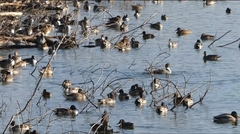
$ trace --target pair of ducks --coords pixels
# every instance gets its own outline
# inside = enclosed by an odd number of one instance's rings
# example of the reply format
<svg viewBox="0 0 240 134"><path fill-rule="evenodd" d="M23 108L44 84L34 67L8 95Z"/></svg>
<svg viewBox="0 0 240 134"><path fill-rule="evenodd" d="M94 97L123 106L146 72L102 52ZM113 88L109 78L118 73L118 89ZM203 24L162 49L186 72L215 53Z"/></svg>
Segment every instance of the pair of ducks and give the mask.
<svg viewBox="0 0 240 134"><path fill-rule="evenodd" d="M77 87L70 87L72 84L70 80L64 80L62 83L62 86L64 89L63 88L64 92L64 96L67 100L76 101L85 101L86 99L86 95L85 93L81 88Z"/></svg>
<svg viewBox="0 0 240 134"><path fill-rule="evenodd" d="M176 92L173 97L173 102L174 106L178 106L179 104L183 104L181 105L189 107L193 105L193 100L190 93L189 93L185 96L183 97L179 95L180 94Z"/></svg>

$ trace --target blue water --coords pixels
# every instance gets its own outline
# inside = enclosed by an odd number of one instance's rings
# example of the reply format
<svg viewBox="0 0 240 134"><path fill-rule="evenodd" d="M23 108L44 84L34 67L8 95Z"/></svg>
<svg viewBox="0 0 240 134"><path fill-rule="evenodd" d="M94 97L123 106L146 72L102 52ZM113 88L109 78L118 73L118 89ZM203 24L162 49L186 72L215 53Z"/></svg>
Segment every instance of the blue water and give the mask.
<svg viewBox="0 0 240 134"><path fill-rule="evenodd" d="M53 60L51 65L54 67L54 75L49 78L43 78L30 106L22 115L15 118L18 123L35 118L31 123L36 130L40 133L65 133L73 130L79 133L88 133L90 128L89 124L97 122L101 115L105 109L109 112L110 118L109 124L114 131L126 134L137 133L240 133L239 127L228 124L217 124L212 122L212 116L224 113L230 113L234 110L238 112L240 109L238 106L239 101L239 74L240 74L238 58L240 55L238 46L239 42L230 45L222 48L218 46L231 42L239 38L239 23L240 18L239 13L239 1L217 1L215 5L207 6L203 6L202 1L163 1L159 4L154 4L150 1L116 1L109 3L104 1L100 4L107 6L107 11L113 16L128 14L130 21L128 22L129 30L133 29L139 26L158 10L160 12L147 23L152 23L160 21L163 25L163 29L159 31L150 29L148 24L131 32L126 34L130 37L135 37L141 44L141 48L127 52L120 52L113 48L104 51L99 48L87 48L81 47L91 41L100 38L101 34L107 35L115 43L118 39L113 39L121 33L114 30L103 27L98 28L103 31L97 35L91 35L88 40L84 40L79 33L78 38L83 41L79 48L68 50L59 50ZM149 85L152 79L151 75L144 71L154 59L153 64L163 68L166 63L170 63L172 72L170 79L164 75L156 75L154 76L164 80L169 79L177 85L182 94L195 90L192 94L194 101L198 101L208 87L209 91L203 101L203 105L197 104L192 109L186 109L180 106L164 115L158 115L153 107L149 106L151 102L152 98L150 94L151 89ZM122 88L126 93L135 82L142 86L149 93L146 95L147 105L140 107L136 107L134 103L135 99L133 96L130 100L121 102L117 98L114 107L103 106L97 109L87 102L78 102L66 101L63 96L61 84L65 79L70 79L74 86L79 86L87 91L91 91L93 87L93 83L86 83L91 80L95 83L94 88L97 91L91 99L93 103L97 104L97 99L102 98L99 94L104 90L103 95L105 98L107 93L111 92L113 88ZM21 74L14 76L14 82L6 85L0 85L0 93L1 97L0 106L4 101L7 105L5 111L2 112L0 120L1 125L0 130L3 131L12 116L18 112L23 108L34 90L39 79L39 75L38 70L34 72L33 76L29 74L35 69L31 66L20 68ZM56 107L68 107L73 104L82 112L75 118L60 118L49 112L40 123L37 124L43 114L48 111ZM194 50L193 47L197 39L204 33L215 35L219 37L229 30L232 31L215 43L211 48L207 47L212 41L203 41L203 50ZM91 24L93 26L104 22L111 16L106 13L100 13L96 15L93 11L85 12L81 6L80 11L77 15L78 20L82 19L86 16L92 19ZM22 57L27 58L34 54L39 59L47 52L34 49L19 49L19 53ZM124 119L135 124L135 130L120 130L116 124L120 119ZM159 101L163 96L163 94L172 93L176 91L173 85L169 83L169 86L154 93L154 95ZM204 63L202 59L204 50L209 54L217 54L222 56L219 61L208 62ZM144 5L140 18L135 19L130 5L137 3ZM41 100L39 107L36 105L43 89L49 90L53 95L48 101ZM175 32L178 26L183 29L189 29L193 32L189 35L178 37ZM152 39L144 41L139 34L144 30L148 33L153 33L156 37ZM178 47L170 50L167 45L170 38L174 41L178 41ZM45 66L51 56L47 56L40 61L37 70ZM9 53L13 53L16 50L0 50L0 55L6 58ZM170 97L163 100L169 108L173 108L172 98ZM160 18L162 14L166 14L170 19L163 22ZM232 14L227 15L225 11L228 6L233 10ZM109 87L105 88L113 79L120 79ZM73 11L72 2L70 6L69 12ZM162 81L163 85L167 85L167 81ZM55 34L54 31L50 34Z"/></svg>

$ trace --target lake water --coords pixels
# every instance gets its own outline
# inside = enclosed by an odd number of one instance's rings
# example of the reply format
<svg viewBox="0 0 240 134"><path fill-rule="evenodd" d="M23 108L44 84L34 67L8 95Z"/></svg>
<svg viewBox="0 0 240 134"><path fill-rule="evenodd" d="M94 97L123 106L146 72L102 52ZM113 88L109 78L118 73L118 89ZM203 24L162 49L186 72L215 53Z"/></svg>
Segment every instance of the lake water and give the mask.
<svg viewBox="0 0 240 134"><path fill-rule="evenodd" d="M115 132L127 134L152 133L240 133L240 127L229 124L217 124L212 121L212 116L224 113L239 112L240 108L238 107L240 90L239 89L240 63L238 58L240 54L237 42L226 47L216 47L233 41L239 38L240 11L239 8L240 1L217 1L214 5L208 6L204 6L202 1L163 1L159 4L155 4L150 1L115 1L111 3L103 1L100 5L108 6L107 11L113 16L128 14L130 21L128 22L129 30L133 29L139 26L158 10L160 12L148 22L153 23L160 21L164 27L161 31L150 29L148 24L131 32L126 34L131 37L135 37L141 44L141 48L127 52L121 52L112 48L103 52L99 47L93 48L81 47L89 44L88 42L100 38L101 34L107 35L111 39L114 44L117 40L114 38L122 33L114 30L99 26L100 34L90 36L89 40L84 40L78 49L63 50L59 50L53 60L51 64L54 69L54 75L49 78L43 78L30 106L22 115L15 118L18 123L41 116L46 112L56 107L68 107L73 104L82 112L75 118L58 117L50 112L46 114L46 117L38 123L39 118L32 121L33 128L40 133L66 133L73 130L77 133L88 133L90 128L89 124L97 122L104 110L109 112L110 119L109 124ZM158 64L160 68L164 67L165 63L170 63L172 72L169 78L164 75L156 75L154 76L164 80L169 79L177 85L182 94L198 89L192 93L193 101L198 101L200 95L201 97L209 86L210 89L203 101L203 105L197 104L190 109L186 109L180 106L164 115L158 115L153 107L149 106L152 99L150 94L151 89L149 85L152 80L152 76L145 71L146 67L161 53L163 53L154 61L154 65ZM4 102L7 104L6 109L2 113L0 119L0 131L3 131L12 116L18 112L23 108L34 90L39 79L39 74L37 70L31 76L30 73L35 69L31 65L20 69L20 74L14 76L14 83L0 85L0 105ZM91 80L95 83L94 87L97 91L91 100L97 105L97 99L103 98L99 94L104 90L102 94L105 98L107 93L111 92L113 88L122 88L126 93L135 82L142 86L147 92L147 105L140 107L136 107L134 103L136 98L132 97L130 100L121 102L116 98L116 103L113 107L107 106L101 106L97 109L87 102L78 102L66 101L63 95L61 84L65 79L69 79L73 84L73 86L80 86L85 90L90 92L93 87L93 83L89 82ZM92 20L91 25L100 25L111 16L107 13L101 13L97 14L92 11L87 12L82 9L83 3L77 16L78 20L82 20L86 16ZM209 49L208 45L213 41L203 41L203 50L195 50L193 47L197 39L204 33L215 35L219 37L231 29L231 32L216 42ZM48 53L37 49L18 49L19 53L23 58L27 58L33 55L39 59ZM135 130L120 130L116 124L120 119L124 119L135 124ZM167 92L172 93L177 90L170 83L168 88L162 89L153 94L159 101ZM209 54L217 54L221 56L220 60L216 62L203 62L203 53L205 50ZM133 16L134 12L131 8L131 5L138 3L145 5L141 11L141 17L137 19ZM42 100L38 106L36 105L41 95L43 88L49 91L54 95L48 101ZM178 26L183 29L190 29L192 34L178 37L175 32ZM153 33L155 38L144 41L140 34L144 30L148 33ZM178 47L170 50L167 45L170 38L174 41L178 41ZM37 67L39 69L47 64L51 56L47 56L40 61ZM9 53L13 53L16 50L0 50L0 55L6 58ZM163 100L169 108L173 108L172 98L170 97ZM234 13L228 15L224 12L228 6L232 9ZM160 18L162 14L166 14L170 19L163 22ZM105 88L112 80L118 80L111 83L111 87ZM79 40L82 40L83 35L78 34ZM69 13L75 8L70 6ZM165 86L167 81L162 81Z"/></svg>

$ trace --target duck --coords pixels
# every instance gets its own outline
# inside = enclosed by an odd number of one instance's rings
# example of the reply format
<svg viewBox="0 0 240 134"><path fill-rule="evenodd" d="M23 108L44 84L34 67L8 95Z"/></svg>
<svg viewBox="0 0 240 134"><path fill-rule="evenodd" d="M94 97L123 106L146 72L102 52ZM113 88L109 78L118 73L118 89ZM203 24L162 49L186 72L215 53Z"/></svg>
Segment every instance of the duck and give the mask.
<svg viewBox="0 0 240 134"><path fill-rule="evenodd" d="M95 42L95 46L100 46L104 43L103 42L105 39L104 35L101 35L101 38L96 39Z"/></svg>
<svg viewBox="0 0 240 134"><path fill-rule="evenodd" d="M182 104L183 99L184 98L180 96L178 92L175 92L173 98L173 102L174 106L179 106L177 105Z"/></svg>
<svg viewBox="0 0 240 134"><path fill-rule="evenodd" d="M152 82L151 81L150 85L153 90L156 90L160 88L161 87L161 83L159 79L158 78L154 78Z"/></svg>
<svg viewBox="0 0 240 134"><path fill-rule="evenodd" d="M147 102L145 98L144 97L143 92L140 92L139 96L135 101L135 105L137 106L141 106L146 104Z"/></svg>
<svg viewBox="0 0 240 134"><path fill-rule="evenodd" d="M12 58L15 62L15 64L21 61L22 61L21 56L20 57L18 51L15 51L14 53L14 57L13 55Z"/></svg>
<svg viewBox="0 0 240 134"><path fill-rule="evenodd" d="M178 46L178 42L174 42L170 39L169 38L168 47L171 48L176 48Z"/></svg>
<svg viewBox="0 0 240 134"><path fill-rule="evenodd" d="M56 49L55 45L57 42L56 40L54 44L54 45L51 46L48 51L48 55L54 55L55 57L56 53Z"/></svg>
<svg viewBox="0 0 240 134"><path fill-rule="evenodd" d="M197 41L194 46L194 49L202 49L203 46L200 40L197 40Z"/></svg>
<svg viewBox="0 0 240 134"><path fill-rule="evenodd" d="M161 30L163 26L162 25L160 22L155 22L157 23L150 24L150 28L158 30Z"/></svg>
<svg viewBox="0 0 240 134"><path fill-rule="evenodd" d="M144 7L140 4L135 4L137 5L131 5L133 11L134 10L142 10L143 8Z"/></svg>
<svg viewBox="0 0 240 134"><path fill-rule="evenodd" d="M155 37L153 34L146 34L146 32L144 31L141 33L143 34L143 38L144 40L151 39Z"/></svg>
<svg viewBox="0 0 240 134"><path fill-rule="evenodd" d="M116 43L114 47L118 49L120 51L127 51L131 50L131 46L128 36L124 36L123 39Z"/></svg>
<svg viewBox="0 0 240 134"><path fill-rule="evenodd" d="M91 8L91 7L88 1L86 1L85 0L84 5L83 7L85 11L89 11Z"/></svg>
<svg viewBox="0 0 240 134"><path fill-rule="evenodd" d="M185 106L189 107L193 105L193 100L190 93L188 93L186 97L185 96L182 102L183 106Z"/></svg>
<svg viewBox="0 0 240 134"><path fill-rule="evenodd" d="M132 96L137 96L141 94L143 91L144 93L144 89L137 84L133 84L135 85L132 85L129 91L129 94Z"/></svg>
<svg viewBox="0 0 240 134"><path fill-rule="evenodd" d="M65 94L64 96L67 100L76 101L85 101L86 99L86 95L83 90L79 88L77 93L74 92L72 93Z"/></svg>
<svg viewBox="0 0 240 134"><path fill-rule="evenodd" d="M214 5L216 2L213 0L203 0L203 4L208 5L206 6L210 5Z"/></svg>
<svg viewBox="0 0 240 134"><path fill-rule="evenodd" d="M80 89L81 90L83 90L78 87L72 87L68 86L70 87L64 89L64 94L67 95L75 93L78 93Z"/></svg>
<svg viewBox="0 0 240 134"><path fill-rule="evenodd" d="M218 59L222 56L216 55L206 55L206 51L204 51L204 53L203 60L206 61L218 61Z"/></svg>
<svg viewBox="0 0 240 134"><path fill-rule="evenodd" d="M105 11L105 6L100 6L94 5L93 10L95 12L101 12Z"/></svg>
<svg viewBox="0 0 240 134"><path fill-rule="evenodd" d="M136 10L134 14L134 16L136 19L140 17L141 15L140 11L138 10Z"/></svg>
<svg viewBox="0 0 240 134"><path fill-rule="evenodd" d="M153 71L154 74L165 74L170 75L172 73L170 67L170 63L166 63L165 65L165 69L158 69Z"/></svg>
<svg viewBox="0 0 240 134"><path fill-rule="evenodd" d="M8 82L6 83L11 82L13 82L13 76L8 72L6 75L5 73L3 74L2 75L1 81L4 82Z"/></svg>
<svg viewBox="0 0 240 134"><path fill-rule="evenodd" d="M52 94L45 89L44 89L42 93L42 97L45 99L51 98Z"/></svg>
<svg viewBox="0 0 240 134"><path fill-rule="evenodd" d="M140 42L135 40L135 38L131 38L131 47L134 48L139 48L140 46Z"/></svg>
<svg viewBox="0 0 240 134"><path fill-rule="evenodd" d="M166 14L165 14L161 16L161 20L165 20L164 21L168 20L168 18Z"/></svg>
<svg viewBox="0 0 240 134"><path fill-rule="evenodd" d="M123 21L128 22L130 19L127 14L123 16L122 19Z"/></svg>
<svg viewBox="0 0 240 134"><path fill-rule="evenodd" d="M188 29L182 29L178 27L176 30L178 32L176 32L178 36L186 35L191 33L192 32Z"/></svg>
<svg viewBox="0 0 240 134"><path fill-rule="evenodd" d="M51 64L47 65L47 66L42 68L42 69L39 70L40 74L46 75L50 75L48 76L53 75L53 71L54 72L50 65Z"/></svg>
<svg viewBox="0 0 240 134"><path fill-rule="evenodd" d="M122 17L118 15L115 17L108 18L108 22L110 23L114 22L118 22L122 23Z"/></svg>
<svg viewBox="0 0 240 134"><path fill-rule="evenodd" d="M25 123L18 125L17 126L14 120L13 120L10 125L11 125L10 130L11 131L14 133L23 133L27 131L28 130L30 130L32 126L29 124Z"/></svg>
<svg viewBox="0 0 240 134"><path fill-rule="evenodd" d="M120 101L127 100L131 99L130 98L130 95L126 93L124 93L123 89L120 89L119 92L120 93L118 97Z"/></svg>
<svg viewBox="0 0 240 134"><path fill-rule="evenodd" d="M213 121L217 123L226 123L230 122L235 123L238 121L238 116L236 111L232 111L231 114L227 113L224 113L213 117Z"/></svg>
<svg viewBox="0 0 240 134"><path fill-rule="evenodd" d="M58 116L73 116L73 117L77 116L79 112L78 113L78 109L74 106L76 105L71 105L70 108L56 108L52 111Z"/></svg>
<svg viewBox="0 0 240 134"><path fill-rule="evenodd" d="M128 30L128 26L125 22L122 22L121 26L120 24L120 31L125 32L129 31Z"/></svg>
<svg viewBox="0 0 240 134"><path fill-rule="evenodd" d="M62 87L65 89L69 88L72 84L70 80L65 79L62 83Z"/></svg>
<svg viewBox="0 0 240 134"><path fill-rule="evenodd" d="M80 21L79 22L80 27L81 26L83 31L86 31L89 26L90 28L90 21L86 18L88 17L84 17L84 19Z"/></svg>
<svg viewBox="0 0 240 134"><path fill-rule="evenodd" d="M162 102L160 107L159 105L156 110L157 113L160 114L166 114L168 111L168 109L164 102Z"/></svg>
<svg viewBox="0 0 240 134"><path fill-rule="evenodd" d="M115 100L112 96L108 96L108 98L106 98L98 99L98 104L101 105L111 105L115 104Z"/></svg>
<svg viewBox="0 0 240 134"><path fill-rule="evenodd" d="M37 60L36 60L34 55L32 55L31 58L26 58L22 60L24 61L28 64L30 64L34 66L37 64Z"/></svg>
<svg viewBox="0 0 240 134"><path fill-rule="evenodd" d="M229 8L227 8L226 11L227 14L231 14L232 12L233 11Z"/></svg>
<svg viewBox="0 0 240 134"><path fill-rule="evenodd" d="M15 62L12 58L11 54L9 54L8 57L8 59L4 59L0 61L0 67L3 68L9 68L13 66L14 64L15 66Z"/></svg>
<svg viewBox="0 0 240 134"><path fill-rule="evenodd" d="M132 129L130 130L134 129L135 125L134 127L134 123L129 122L125 122L125 121L126 120L122 119L116 124L119 125L120 128L123 129Z"/></svg>
<svg viewBox="0 0 240 134"><path fill-rule="evenodd" d="M200 40L212 40L216 37L215 36L203 33L202 33L200 38L202 39Z"/></svg>
<svg viewBox="0 0 240 134"><path fill-rule="evenodd" d="M111 48L111 42L109 41L107 35L104 40L103 40L101 45L100 43L100 48L105 49L103 48L108 48L106 49Z"/></svg>

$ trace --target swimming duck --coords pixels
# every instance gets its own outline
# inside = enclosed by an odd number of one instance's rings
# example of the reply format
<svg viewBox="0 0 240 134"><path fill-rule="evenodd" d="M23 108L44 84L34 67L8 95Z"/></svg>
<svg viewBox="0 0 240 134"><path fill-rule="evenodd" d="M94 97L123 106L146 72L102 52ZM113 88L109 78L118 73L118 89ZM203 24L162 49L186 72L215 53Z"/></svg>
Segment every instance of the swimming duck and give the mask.
<svg viewBox="0 0 240 134"><path fill-rule="evenodd" d="M98 104L101 105L107 105L107 104L111 105L115 104L115 99L110 97L113 97L111 96L110 96L107 98L98 99Z"/></svg>
<svg viewBox="0 0 240 134"><path fill-rule="evenodd" d="M194 46L194 49L202 49L203 46L200 40L197 40L197 41Z"/></svg>
<svg viewBox="0 0 240 134"><path fill-rule="evenodd" d="M117 22L122 23L122 17L118 15L119 16L108 18L108 22Z"/></svg>
<svg viewBox="0 0 240 134"><path fill-rule="evenodd" d="M215 36L206 34L204 33L202 33L201 36L201 40L212 40L216 37Z"/></svg>
<svg viewBox="0 0 240 134"><path fill-rule="evenodd" d="M184 96L184 100L182 102L183 106L191 107L189 106L193 105L193 100L190 93L189 92L185 98Z"/></svg>
<svg viewBox="0 0 240 134"><path fill-rule="evenodd" d="M118 97L120 101L121 99L121 101L124 100L129 100L130 99L130 95L126 93L124 93L123 89L120 89L119 92L120 93Z"/></svg>
<svg viewBox="0 0 240 134"><path fill-rule="evenodd" d="M56 53L56 49L55 44L51 46L48 51L48 55L54 55L55 57ZM54 42L57 43L57 41Z"/></svg>
<svg viewBox="0 0 240 134"><path fill-rule="evenodd" d="M74 106L76 105L71 105L70 108L57 108L52 111L55 112L56 115L61 116L73 116L73 117L77 115L78 115L78 109Z"/></svg>
<svg viewBox="0 0 240 134"><path fill-rule="evenodd" d="M120 25L120 31L127 32L128 30L128 25L124 23L126 22L121 22L123 23Z"/></svg>
<svg viewBox="0 0 240 134"><path fill-rule="evenodd" d="M90 27L90 21L86 18L88 17L84 17L84 19L80 21L79 22L80 27L81 26L83 31L87 30L88 27Z"/></svg>
<svg viewBox="0 0 240 134"><path fill-rule="evenodd" d="M42 97L45 99L47 99L51 97L53 95L45 89L44 89L42 93Z"/></svg>
<svg viewBox="0 0 240 134"><path fill-rule="evenodd" d="M131 50L131 47L130 42L128 36L124 36L123 39L115 44L115 48L116 48L120 51L127 51Z"/></svg>
<svg viewBox="0 0 240 134"><path fill-rule="evenodd" d="M19 125L17 125L16 126L15 121L12 121L10 125L11 125L10 130L11 131L14 133L22 133L26 132L26 131L31 129L31 125L29 124L24 123Z"/></svg>
<svg viewBox="0 0 240 134"><path fill-rule="evenodd" d="M105 39L104 35L101 35L101 38L96 39L95 42L96 47L97 46L101 46L103 43L103 42Z"/></svg>
<svg viewBox="0 0 240 134"><path fill-rule="evenodd" d="M213 0L203 0L203 3L206 5L214 5L216 2Z"/></svg>
<svg viewBox="0 0 240 134"><path fill-rule="evenodd" d="M123 129L134 129L134 127L135 127L133 123L129 122L125 122L122 118L118 123L120 128Z"/></svg>
<svg viewBox="0 0 240 134"><path fill-rule="evenodd" d="M156 110L157 113L160 114L166 114L168 110L168 109L164 102L162 102L160 107L159 105Z"/></svg>
<svg viewBox="0 0 240 134"><path fill-rule="evenodd" d="M145 98L144 97L143 92L140 92L139 96L135 101L135 105L137 106L141 106L146 104L147 102Z"/></svg>
<svg viewBox="0 0 240 134"><path fill-rule="evenodd" d="M14 64L15 66L15 62L12 58L11 54L10 53L8 56L8 59L4 59L0 61L0 67L5 68L9 68L13 66Z"/></svg>
<svg viewBox="0 0 240 134"><path fill-rule="evenodd" d="M5 73L3 74L2 75L1 81L4 82L13 82L13 77L10 73L9 75L9 71L6 75Z"/></svg>
<svg viewBox="0 0 240 134"><path fill-rule="evenodd" d="M139 41L136 41L135 38L131 38L131 47L134 48L139 48L140 46L140 45Z"/></svg>
<svg viewBox="0 0 240 134"><path fill-rule="evenodd" d="M80 88L78 87L72 87L72 89L69 85L69 87L64 89L64 94L67 95L75 93L79 93L78 92Z"/></svg>
<svg viewBox="0 0 240 134"><path fill-rule="evenodd" d="M92 8L91 7L88 1L85 1L84 4L84 8L83 6L84 10L88 11Z"/></svg>
<svg viewBox="0 0 240 134"><path fill-rule="evenodd" d="M227 7L226 12L228 14L232 13L232 11L229 7L228 9Z"/></svg>
<svg viewBox="0 0 240 134"><path fill-rule="evenodd" d="M144 89L137 84L133 84L135 85L132 85L129 91L129 94L132 96L137 96L141 94L143 91L144 93Z"/></svg>
<svg viewBox="0 0 240 134"><path fill-rule="evenodd" d="M110 48L111 46L111 42L109 41L107 35L104 40L103 40L101 45L99 46L103 49L106 48Z"/></svg>
<svg viewBox="0 0 240 134"><path fill-rule="evenodd" d="M78 92L76 93L65 94L64 96L67 100L76 101L85 101L86 100L86 96L82 89L78 89Z"/></svg>
<svg viewBox="0 0 240 134"><path fill-rule="evenodd" d="M144 31L141 33L143 34L143 38L144 40L151 39L155 37L153 34L146 34L146 32Z"/></svg>
<svg viewBox="0 0 240 134"><path fill-rule="evenodd" d="M22 60L27 62L27 64L32 64L34 67L37 63L37 60L36 60L34 55L32 55L31 58L27 58Z"/></svg>
<svg viewBox="0 0 240 134"><path fill-rule="evenodd" d="M168 75L172 73L170 67L170 63L166 63L165 65L165 69L161 69L155 70L152 72L155 74L167 74Z"/></svg>
<svg viewBox="0 0 240 134"><path fill-rule="evenodd" d="M162 25L160 22L155 22L157 23L150 24L150 28L158 30L161 30L163 26Z"/></svg>
<svg viewBox="0 0 240 134"><path fill-rule="evenodd" d="M72 84L70 80L64 80L62 83L62 87L65 89L69 88Z"/></svg>
<svg viewBox="0 0 240 134"><path fill-rule="evenodd" d="M143 8L141 4L137 4L135 5L130 5L132 6L132 10L142 10Z"/></svg>
<svg viewBox="0 0 240 134"><path fill-rule="evenodd" d="M154 78L152 82L151 81L150 85L153 90L156 90L160 88L161 86L160 80L158 78Z"/></svg>
<svg viewBox="0 0 240 134"><path fill-rule="evenodd" d="M124 21L128 22L130 20L127 14L123 16L122 19Z"/></svg>
<svg viewBox="0 0 240 134"><path fill-rule="evenodd" d="M100 6L94 5L93 11L96 12L101 12L105 11L105 6Z"/></svg>
<svg viewBox="0 0 240 134"><path fill-rule="evenodd" d="M169 38L168 47L171 48L176 48L178 46L178 42L174 42L170 39Z"/></svg>
<svg viewBox="0 0 240 134"><path fill-rule="evenodd" d="M182 103L183 99L184 98L180 96L178 92L176 92L175 94L174 92L173 101L174 106L177 106Z"/></svg>
<svg viewBox="0 0 240 134"><path fill-rule="evenodd" d="M48 76L53 75L53 71L54 72L50 65L50 63L48 66L44 67L43 68L39 70L40 74L46 75L50 75Z"/></svg>
<svg viewBox="0 0 240 134"><path fill-rule="evenodd" d="M15 51L14 53L14 57L13 55L12 58L15 62L15 64L21 61L22 61L21 56L20 57L18 51Z"/></svg>
<svg viewBox="0 0 240 134"><path fill-rule="evenodd" d="M206 55L206 51L204 51L204 53L203 60L206 61L216 61L222 56L214 55Z"/></svg>
<svg viewBox="0 0 240 134"><path fill-rule="evenodd" d="M178 35L179 36L190 34L192 32L188 29L182 29L178 27L176 30L178 32L176 32Z"/></svg>
<svg viewBox="0 0 240 134"><path fill-rule="evenodd" d="M164 21L168 20L167 14L166 16L165 14L161 16L161 20L166 20Z"/></svg>
<svg viewBox="0 0 240 134"><path fill-rule="evenodd" d="M136 10L134 14L134 16L136 19L140 17L141 15L140 11L138 10Z"/></svg>
<svg viewBox="0 0 240 134"><path fill-rule="evenodd" d="M236 111L232 111L232 113L231 114L227 113L221 114L213 117L213 121L217 123L226 123L230 122L235 123L238 121L238 116Z"/></svg>

